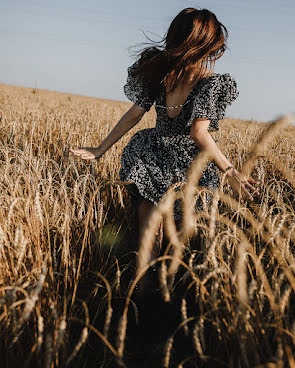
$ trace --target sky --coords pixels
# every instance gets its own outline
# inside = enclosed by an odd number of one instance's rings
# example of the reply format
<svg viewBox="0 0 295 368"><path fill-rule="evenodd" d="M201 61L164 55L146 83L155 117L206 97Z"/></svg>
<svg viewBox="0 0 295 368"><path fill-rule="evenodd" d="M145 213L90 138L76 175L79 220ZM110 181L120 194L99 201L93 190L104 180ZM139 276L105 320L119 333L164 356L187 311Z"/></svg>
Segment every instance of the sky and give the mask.
<svg viewBox="0 0 295 368"><path fill-rule="evenodd" d="M295 71L295 0L202 0L198 1L186 0L82 0L0 0L0 83L38 88L122 101L128 101L122 90L127 78L127 67L135 61L130 54L130 47L147 41L143 32L155 39L162 38L176 14L186 7L206 8L215 13L219 21L227 27L229 33L228 50L215 64L215 73L230 73L237 81L239 97L227 110L226 115L235 118L264 121L270 121L283 114L295 111Z"/></svg>

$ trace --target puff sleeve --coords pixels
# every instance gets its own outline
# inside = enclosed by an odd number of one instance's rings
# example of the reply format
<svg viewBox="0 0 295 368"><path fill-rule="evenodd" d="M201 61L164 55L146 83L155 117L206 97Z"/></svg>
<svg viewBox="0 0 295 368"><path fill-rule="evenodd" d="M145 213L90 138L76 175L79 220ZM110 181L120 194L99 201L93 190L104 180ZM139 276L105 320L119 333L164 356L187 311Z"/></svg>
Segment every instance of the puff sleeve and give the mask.
<svg viewBox="0 0 295 368"><path fill-rule="evenodd" d="M226 74L216 74L209 78L200 88L194 98L192 114L188 124L191 125L194 119L199 118L204 118L210 120L208 131L215 131L219 129L219 125L218 121L224 118L226 109L227 105L228 106L238 97L239 93L237 89L237 85L235 79L228 73Z"/></svg>
<svg viewBox="0 0 295 368"><path fill-rule="evenodd" d="M137 76L134 76L134 72L138 66L138 60L126 70L128 71L127 81L123 88L126 97L135 104L139 105L139 106L144 108L148 111L154 103L154 99L150 95L147 83L142 80Z"/></svg>

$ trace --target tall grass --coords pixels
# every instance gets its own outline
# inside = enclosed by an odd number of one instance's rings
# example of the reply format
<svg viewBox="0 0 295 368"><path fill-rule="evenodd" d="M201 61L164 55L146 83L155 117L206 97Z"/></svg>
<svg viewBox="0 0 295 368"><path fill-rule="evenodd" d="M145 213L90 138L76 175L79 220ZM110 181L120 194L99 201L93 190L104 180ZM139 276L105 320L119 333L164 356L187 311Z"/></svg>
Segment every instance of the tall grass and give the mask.
<svg viewBox="0 0 295 368"><path fill-rule="evenodd" d="M220 123L221 130L214 134L221 149L237 168L260 180L260 196L252 204L235 197L224 179L218 191L213 194L212 206L196 214L193 209L194 198L205 195L205 189L195 186L207 157L199 156L191 169L188 182L177 191L172 188L153 212L140 244L136 244L133 234L136 228L134 212L126 192L126 185L118 181L121 151L136 129L154 126L155 112L147 113L142 122L113 147L97 162L81 162L67 153L70 146L97 146L129 106L129 104L1 85L0 90L0 178L0 323L2 355L6 366L80 366L81 351L91 333L101 352L101 366L109 366L106 357L115 357L122 366L129 364L125 346L131 310L139 318L134 297L138 283L150 266L150 254L159 224L163 222L167 243L160 256L153 264L160 264L158 285L167 304L179 301L180 318L178 326L168 338L162 350L162 367L209 365L240 367L294 367L295 320L292 308L295 288L294 261L295 216L294 203L294 176L295 146L294 129L285 119L269 124L227 118ZM177 197L182 200L184 209L182 226L176 226L172 214L173 204ZM137 274L134 260L138 245ZM26 358L20 363L16 357L20 353ZM182 348L182 341L189 341L187 350Z"/></svg>

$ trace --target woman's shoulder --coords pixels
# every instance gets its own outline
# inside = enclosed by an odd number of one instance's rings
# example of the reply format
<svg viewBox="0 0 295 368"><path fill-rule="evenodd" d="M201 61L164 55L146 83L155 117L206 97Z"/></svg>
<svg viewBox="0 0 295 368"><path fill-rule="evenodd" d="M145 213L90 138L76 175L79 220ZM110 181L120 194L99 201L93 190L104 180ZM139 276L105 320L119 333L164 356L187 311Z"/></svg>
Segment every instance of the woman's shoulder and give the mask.
<svg viewBox="0 0 295 368"><path fill-rule="evenodd" d="M228 73L213 73L212 75L202 80L201 80L200 84L196 86L192 93L194 98L192 100L193 104L197 106L200 104L207 104L211 105L218 104L225 106L229 105L238 97L239 93L236 81L232 74Z"/></svg>
<svg viewBox="0 0 295 368"><path fill-rule="evenodd" d="M208 84L236 84L236 81L233 75L229 73L213 73L213 74L206 78L205 77L205 82L208 82Z"/></svg>
<svg viewBox="0 0 295 368"><path fill-rule="evenodd" d="M153 97L151 96L149 82L140 77L138 73L138 68L142 62L144 62L148 60L154 56L160 51L156 47L152 47L146 49L142 51L139 57L132 65L128 67L127 79L126 83L123 88L125 93L126 97L134 103L144 108L148 111L153 103L154 101Z"/></svg>
<svg viewBox="0 0 295 368"><path fill-rule="evenodd" d="M236 80L234 76L232 74L228 73L223 73L225 74L219 74L219 82L221 86L220 89L221 100L226 104L230 104L238 97L239 93Z"/></svg>
<svg viewBox="0 0 295 368"><path fill-rule="evenodd" d="M212 97L213 94L219 98L222 96L224 97L229 96L230 99L234 97L236 98L238 94L237 88L237 84L236 80L232 74L228 73L214 73L208 77L203 79L200 84L199 88L196 89L196 95L200 94L204 95L208 95L208 97Z"/></svg>

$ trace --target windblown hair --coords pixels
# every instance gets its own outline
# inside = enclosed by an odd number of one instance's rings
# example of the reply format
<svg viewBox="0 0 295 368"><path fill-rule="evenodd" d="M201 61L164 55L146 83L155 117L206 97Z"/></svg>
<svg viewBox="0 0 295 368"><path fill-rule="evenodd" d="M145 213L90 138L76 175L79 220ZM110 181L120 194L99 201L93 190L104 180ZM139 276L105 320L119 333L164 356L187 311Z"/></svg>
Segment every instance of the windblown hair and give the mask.
<svg viewBox="0 0 295 368"><path fill-rule="evenodd" d="M152 96L156 97L159 92L161 83L165 84L169 75L169 91L174 90L181 81L185 83L188 79L188 67L192 66L196 67L196 71L194 83L203 78L208 74L208 70L212 72L216 60L222 56L226 49L226 43L228 36L227 28L217 20L216 15L206 9L198 10L194 8L185 8L172 21L166 34L160 42L153 42L147 47L141 50L138 61L138 67L133 71L134 75L145 81L149 88Z"/></svg>

